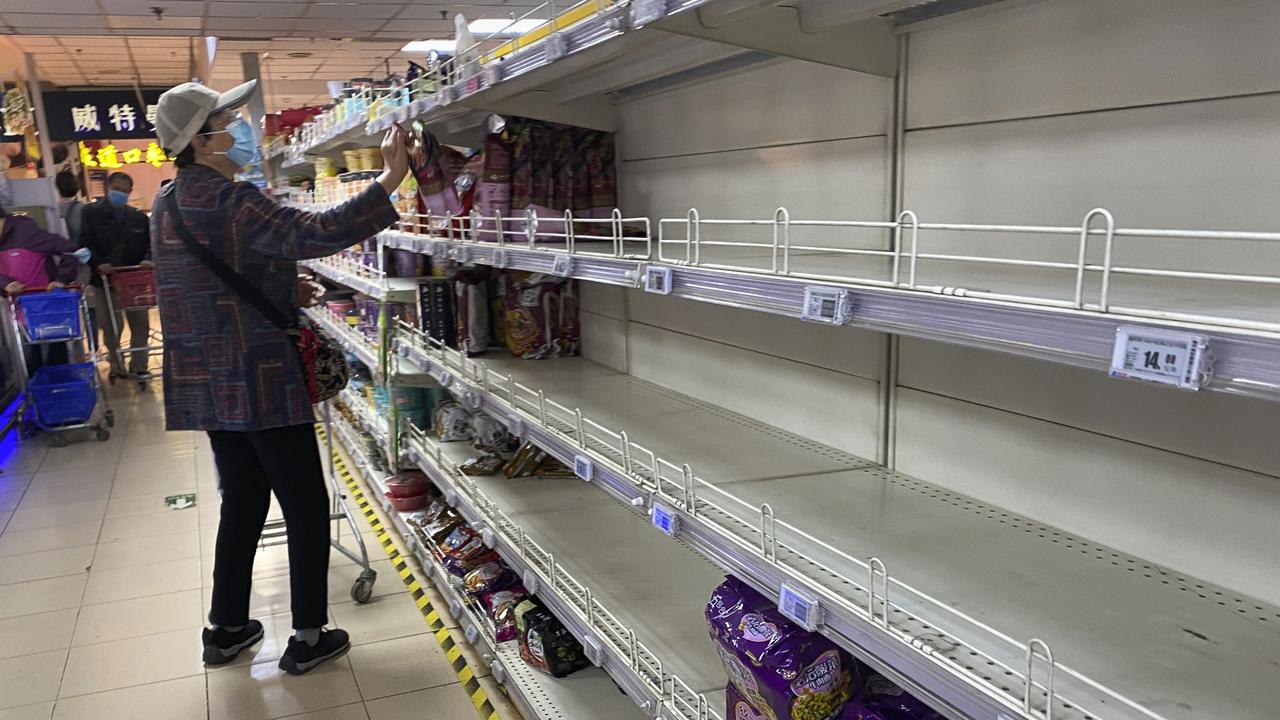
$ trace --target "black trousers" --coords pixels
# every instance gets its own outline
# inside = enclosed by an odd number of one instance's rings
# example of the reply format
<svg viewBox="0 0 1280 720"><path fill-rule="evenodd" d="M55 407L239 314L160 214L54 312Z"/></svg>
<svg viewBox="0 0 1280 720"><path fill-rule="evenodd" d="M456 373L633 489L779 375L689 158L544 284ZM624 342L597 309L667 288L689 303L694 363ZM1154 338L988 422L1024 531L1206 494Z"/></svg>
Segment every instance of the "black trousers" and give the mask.
<svg viewBox="0 0 1280 720"><path fill-rule="evenodd" d="M222 496L217 540L210 619L211 624L236 627L248 622L254 557L269 509L271 492L275 494L283 514L288 534L292 621L294 629L318 628L327 624L327 580L330 549L330 502L313 424L250 432L209 431Z"/></svg>

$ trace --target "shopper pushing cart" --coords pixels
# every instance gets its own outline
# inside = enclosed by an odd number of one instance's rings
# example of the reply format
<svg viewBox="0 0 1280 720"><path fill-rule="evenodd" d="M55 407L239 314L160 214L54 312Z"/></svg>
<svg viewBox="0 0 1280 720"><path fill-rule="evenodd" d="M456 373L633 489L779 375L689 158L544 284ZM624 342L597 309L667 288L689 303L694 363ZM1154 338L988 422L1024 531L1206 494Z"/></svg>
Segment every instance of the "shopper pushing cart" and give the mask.
<svg viewBox="0 0 1280 720"><path fill-rule="evenodd" d="M161 333L150 326L149 315L157 306L155 275L150 262L139 265L113 268L111 272L100 276L102 294L106 308L106 322L110 327L105 329L107 336L116 339L114 348L109 348L112 378L125 377L139 382L144 389L152 376L150 369L152 356L159 354L163 349ZM121 347L119 341L124 317L128 317L131 331L130 346L126 349ZM122 373L118 368L128 368Z"/></svg>
<svg viewBox="0 0 1280 720"><path fill-rule="evenodd" d="M98 328L102 333L111 369L111 379L127 377L144 381L150 378L149 359L151 353L150 322L150 306L155 305L154 298L142 305L120 301L126 299L112 294L111 276L126 269L149 270L151 265L149 218L139 210L130 206L128 200L133 187L132 177L122 172L114 172L108 178L106 196L84 209L81 223L80 244L91 252L90 264L94 271L90 295ZM128 351L121 351L121 333L126 320L130 331Z"/></svg>

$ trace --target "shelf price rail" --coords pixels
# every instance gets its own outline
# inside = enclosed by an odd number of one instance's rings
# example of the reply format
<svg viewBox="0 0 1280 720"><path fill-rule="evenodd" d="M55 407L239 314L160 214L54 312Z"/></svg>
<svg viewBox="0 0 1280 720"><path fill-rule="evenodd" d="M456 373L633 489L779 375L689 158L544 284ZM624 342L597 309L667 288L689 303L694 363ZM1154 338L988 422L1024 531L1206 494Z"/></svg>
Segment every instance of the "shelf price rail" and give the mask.
<svg viewBox="0 0 1280 720"><path fill-rule="evenodd" d="M473 480L461 472L440 445L410 425L404 432L403 453L429 475L445 493L447 502L459 510L473 527L479 530L488 545L495 548L522 577L526 586L544 600L587 649L594 662L612 676L638 705L652 716L672 720L722 720L722 715L711 707L706 696L696 692L680 678L664 671L662 661L607 608L594 598L590 589L571 576L517 523L491 501Z"/></svg>
<svg viewBox="0 0 1280 720"><path fill-rule="evenodd" d="M574 277L722 305L808 319L805 308L811 292L838 298L842 312L822 321L1026 356L1096 370L1112 370L1119 329L1134 327L1203 338L1210 352L1211 370L1199 382L1202 389L1280 401L1280 322L1252 320L1247 315L1270 316L1267 296L1255 294L1249 307L1232 300L1240 317L1189 311L1174 288L1163 289L1168 309L1152 310L1113 301L1112 278L1132 275L1160 284L1190 279L1229 293L1280 291L1280 275L1223 273L1086 262L1092 247L1110 259L1121 238L1216 239L1228 242L1280 243L1280 233L1161 230L1117 227L1106 210L1092 210L1079 227L923 223L907 211L896 221L792 221L784 208L768 220L703 220L695 209L686 218L658 220L657 261L649 261L655 245L647 218L627 218L615 210L605 230L600 219L533 217L404 215L397 226L380 234L387 246L469 262ZM1072 239L1075 263L921 252L921 231L1040 235ZM1062 299L1045 290L1040 295L996 293L920 282L922 260L949 264L1066 273L1072 280L1055 288ZM843 230L871 231L895 239L894 250L800 244L791 240L793 230L812 229L833 233ZM703 227L766 232L766 241L702 239ZM869 259L884 266L878 275L833 274L845 257ZM807 272L801 266L817 257L826 273ZM756 254L754 267L733 254ZM1088 296L1097 280L1102 283L1097 299ZM670 236L673 225L685 228L683 237ZM655 288L651 276L667 273Z"/></svg>
<svg viewBox="0 0 1280 720"><path fill-rule="evenodd" d="M625 430L613 430L529 386L435 342L403 323L397 328L395 354L415 372L429 372L472 408L483 409L506 423L514 431L572 466L579 457L591 458L593 483L629 505L678 515L681 539L723 567L776 597L784 584L816 600L822 622L820 631L866 659L909 690L957 718L1135 718L1161 720L1162 716L1121 695L1054 658L1050 647L1037 638L1016 639L893 577L882 560L857 558L777 516L769 505L752 506L697 476L689 464L670 461L630 439ZM1004 688L956 660L960 648L1016 681L1013 688ZM815 566L795 545L795 538L841 560L843 568Z"/></svg>

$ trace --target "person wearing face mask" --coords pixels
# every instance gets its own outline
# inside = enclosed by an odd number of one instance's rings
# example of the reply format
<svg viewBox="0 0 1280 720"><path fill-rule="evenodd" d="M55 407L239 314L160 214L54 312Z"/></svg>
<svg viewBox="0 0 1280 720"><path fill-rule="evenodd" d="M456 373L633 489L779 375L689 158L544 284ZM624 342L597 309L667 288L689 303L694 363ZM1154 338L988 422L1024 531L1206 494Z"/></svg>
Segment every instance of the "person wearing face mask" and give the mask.
<svg viewBox="0 0 1280 720"><path fill-rule="evenodd" d="M327 626L330 509L308 386L295 340L270 317L296 318L301 301L296 261L326 256L363 241L395 222L399 215L389 198L409 170L404 131L396 127L381 142L385 166L377 182L341 206L318 214L280 205L251 183L232 179L258 152L254 128L233 112L255 92L256 80L221 94L198 83L184 83L161 95L155 120L161 146L176 158L177 178L159 191L152 212L152 241L161 319L165 329L163 373L166 429L207 432L218 474L221 500L208 628L203 631L204 662L211 665L229 662L263 637L263 624L249 616L253 560L273 493L278 501L287 527L293 635L278 665L287 673L302 674L349 649L348 633Z"/></svg>
<svg viewBox="0 0 1280 720"><path fill-rule="evenodd" d="M91 250L90 266L94 271L90 301L107 350L113 377L123 377L126 373L119 356L120 339L116 332L127 319L129 330L128 372L136 376L149 376L147 351L150 313L145 309L118 311L114 325L110 320L101 277L113 274L116 268L135 266L150 267L149 220L143 212L128 204L134 181L127 173L113 172L107 179L107 194L101 200L85 207L80 223L80 245Z"/></svg>

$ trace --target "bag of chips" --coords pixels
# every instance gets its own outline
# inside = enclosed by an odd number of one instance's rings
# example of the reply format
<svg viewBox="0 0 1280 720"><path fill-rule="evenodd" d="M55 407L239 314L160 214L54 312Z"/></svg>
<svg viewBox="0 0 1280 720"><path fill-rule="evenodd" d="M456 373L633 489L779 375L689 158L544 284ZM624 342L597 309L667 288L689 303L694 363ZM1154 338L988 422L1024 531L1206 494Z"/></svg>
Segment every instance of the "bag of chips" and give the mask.
<svg viewBox="0 0 1280 720"><path fill-rule="evenodd" d="M531 667L557 678L566 676L590 665L581 644L556 617L531 598L520 602L515 611L516 625L520 655Z"/></svg>
<svg viewBox="0 0 1280 720"><path fill-rule="evenodd" d="M515 573L497 561L481 564L463 577L463 586L470 595L480 595L506 589L517 584L518 579Z"/></svg>
<svg viewBox="0 0 1280 720"><path fill-rule="evenodd" d="M471 414L456 401L444 401L437 406L433 423L434 434L444 442L456 442L471 440Z"/></svg>
<svg viewBox="0 0 1280 720"><path fill-rule="evenodd" d="M851 657L827 638L796 626L778 612L775 604L736 578L730 577L714 590L705 612L710 633L732 685L740 696L768 720L836 720L849 696L854 664Z"/></svg>
<svg viewBox="0 0 1280 720"><path fill-rule="evenodd" d="M481 603L494 625L496 642L504 642L514 639L516 635L515 609L528 595L527 590L521 585L515 585L510 588L485 594L481 598Z"/></svg>

